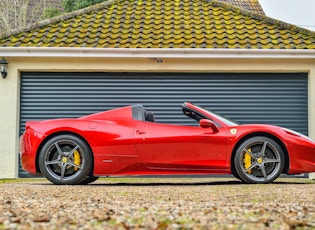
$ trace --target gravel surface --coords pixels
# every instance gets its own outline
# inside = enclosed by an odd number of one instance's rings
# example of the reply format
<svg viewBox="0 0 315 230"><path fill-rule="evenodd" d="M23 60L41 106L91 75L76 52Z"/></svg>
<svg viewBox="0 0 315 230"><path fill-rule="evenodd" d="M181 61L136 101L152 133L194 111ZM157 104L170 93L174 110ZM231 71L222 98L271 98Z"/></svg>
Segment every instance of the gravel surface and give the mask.
<svg viewBox="0 0 315 230"><path fill-rule="evenodd" d="M232 178L206 178L116 178L100 179L91 185L77 186L56 186L43 179L8 181L0 181L0 229L259 229L315 229L315 181L307 179L278 179L275 183L264 185L253 185L243 184Z"/></svg>

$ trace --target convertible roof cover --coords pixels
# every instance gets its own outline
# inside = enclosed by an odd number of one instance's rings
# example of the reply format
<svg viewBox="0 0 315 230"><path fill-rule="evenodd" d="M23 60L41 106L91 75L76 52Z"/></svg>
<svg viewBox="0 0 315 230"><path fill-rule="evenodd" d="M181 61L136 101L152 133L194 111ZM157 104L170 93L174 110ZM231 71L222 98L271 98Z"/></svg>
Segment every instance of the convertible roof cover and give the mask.
<svg viewBox="0 0 315 230"><path fill-rule="evenodd" d="M125 48L212 48L241 49L315 49L315 33L311 31L258 14L215 0L210 1L202 0L116 0L109 1L38 23L23 29L14 31L10 34L4 35L0 42L1 47L70 47Z"/></svg>

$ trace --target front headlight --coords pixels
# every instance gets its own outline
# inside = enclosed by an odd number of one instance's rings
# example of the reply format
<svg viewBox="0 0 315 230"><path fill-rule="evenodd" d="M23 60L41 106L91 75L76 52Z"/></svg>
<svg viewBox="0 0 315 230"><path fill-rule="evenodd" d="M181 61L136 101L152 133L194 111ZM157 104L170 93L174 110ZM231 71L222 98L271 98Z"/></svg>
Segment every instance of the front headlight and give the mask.
<svg viewBox="0 0 315 230"><path fill-rule="evenodd" d="M310 141L314 142L315 141L311 138L307 136L293 130L291 130L286 128L282 128L285 132L291 135L298 136L298 137L302 137L309 140Z"/></svg>

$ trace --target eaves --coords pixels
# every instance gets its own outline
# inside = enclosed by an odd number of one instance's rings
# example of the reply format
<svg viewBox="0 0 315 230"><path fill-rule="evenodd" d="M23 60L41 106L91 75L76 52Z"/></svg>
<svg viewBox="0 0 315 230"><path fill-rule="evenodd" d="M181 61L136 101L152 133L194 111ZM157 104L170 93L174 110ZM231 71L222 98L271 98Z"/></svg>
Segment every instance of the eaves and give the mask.
<svg viewBox="0 0 315 230"><path fill-rule="evenodd" d="M150 48L88 48L44 47L0 47L0 56L5 57L35 57L76 58L144 58L175 58L198 59L245 59L249 58L262 59L281 59L285 58L304 59L315 59L315 50L311 49L214 49L182 48L156 48L158 49Z"/></svg>

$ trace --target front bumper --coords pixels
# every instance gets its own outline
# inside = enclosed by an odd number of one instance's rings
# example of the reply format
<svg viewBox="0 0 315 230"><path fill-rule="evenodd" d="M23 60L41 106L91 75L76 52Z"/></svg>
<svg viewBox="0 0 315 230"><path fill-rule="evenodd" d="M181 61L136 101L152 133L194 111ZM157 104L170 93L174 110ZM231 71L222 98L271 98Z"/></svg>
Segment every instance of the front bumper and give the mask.
<svg viewBox="0 0 315 230"><path fill-rule="evenodd" d="M308 173L315 172L315 142L307 139L302 138L299 138L295 139L289 143L287 143L287 149L289 153L290 159L290 165L289 169L288 174L295 174Z"/></svg>

